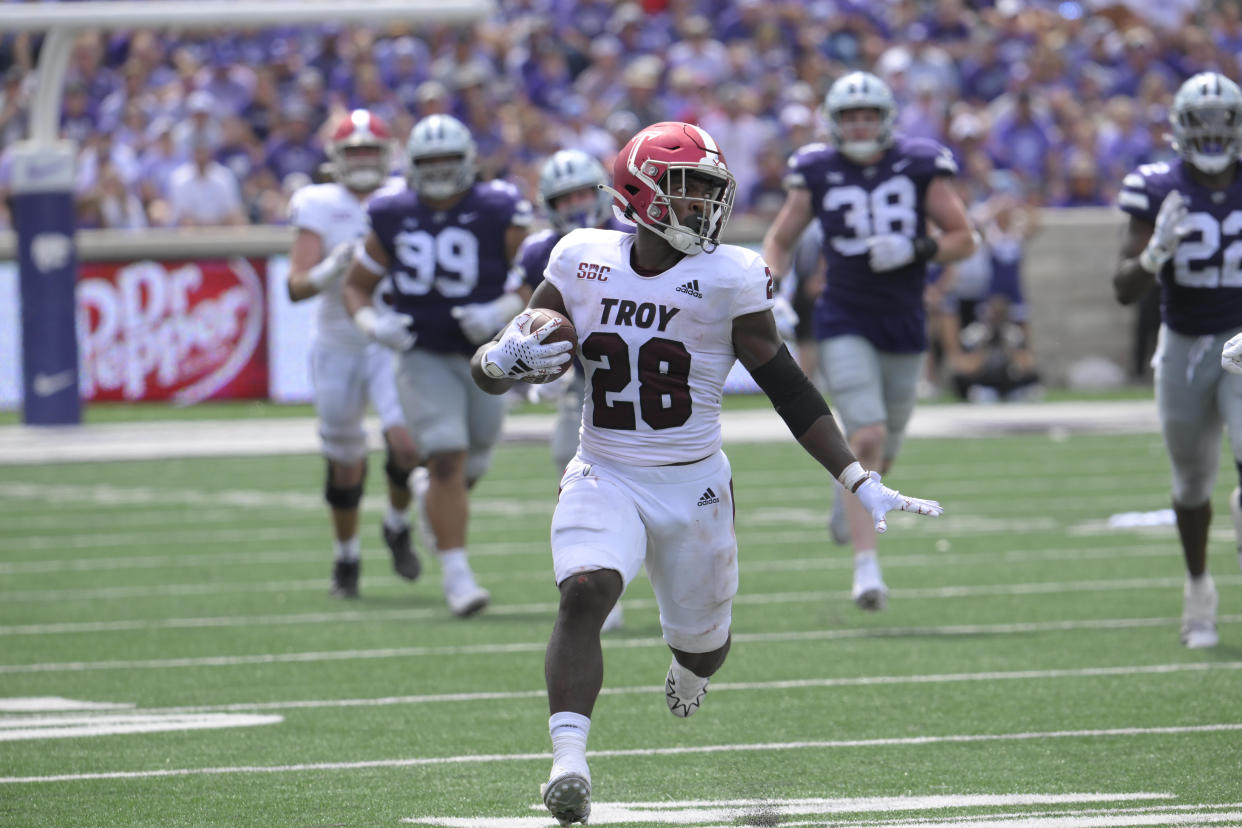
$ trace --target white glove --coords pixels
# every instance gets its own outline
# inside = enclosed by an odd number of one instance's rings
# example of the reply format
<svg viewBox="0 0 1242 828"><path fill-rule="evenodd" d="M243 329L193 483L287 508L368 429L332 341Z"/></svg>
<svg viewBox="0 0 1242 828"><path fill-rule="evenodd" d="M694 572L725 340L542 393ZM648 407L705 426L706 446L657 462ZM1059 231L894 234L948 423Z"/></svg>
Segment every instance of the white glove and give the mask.
<svg viewBox="0 0 1242 828"><path fill-rule="evenodd" d="M332 283L346 274L354 258L355 242L349 241L339 244L321 261L308 271L308 281L315 288L316 292L322 292Z"/></svg>
<svg viewBox="0 0 1242 828"><path fill-rule="evenodd" d="M876 471L864 471L859 463L855 462L841 472L840 479L845 488L854 492L873 517L876 533L884 533L887 529L886 515L889 511L898 510L936 517L943 514L943 509L937 501L908 497L895 490L882 485L880 476Z"/></svg>
<svg viewBox="0 0 1242 828"><path fill-rule="evenodd" d="M1188 208L1180 192L1174 189L1168 193L1161 205L1156 218L1153 232L1145 248L1139 255L1139 264L1145 270L1154 275L1158 274L1175 252L1182 236L1187 231L1182 226L1187 216Z"/></svg>
<svg viewBox="0 0 1242 828"><path fill-rule="evenodd" d="M363 307L354 314L353 319L358 328L369 338L395 351L402 352L409 350L416 343L417 335L408 328L414 320L410 315L398 313L378 313L373 307Z"/></svg>
<svg viewBox="0 0 1242 828"><path fill-rule="evenodd" d="M507 326L501 339L489 348L481 358L481 367L484 373L495 379L537 379L555 374L558 368L571 359L569 352L573 347L572 342L566 341L544 344L543 340L560 325L553 323L545 325L533 333L523 333L523 327L533 316L528 310L516 315Z"/></svg>
<svg viewBox="0 0 1242 828"><path fill-rule="evenodd" d="M784 296L778 294L775 298L772 310L778 331L783 339L792 340L795 335L795 328L799 321L799 316L790 303Z"/></svg>
<svg viewBox="0 0 1242 828"><path fill-rule="evenodd" d="M1221 356L1221 364L1224 369L1230 373L1242 375L1242 332L1230 338L1224 345Z"/></svg>
<svg viewBox="0 0 1242 828"><path fill-rule="evenodd" d="M477 345L487 341L506 323L523 308L525 303L516 293L506 293L491 302L470 304L454 307L451 311L453 318L457 320L462 331L470 342Z"/></svg>
<svg viewBox="0 0 1242 828"><path fill-rule="evenodd" d="M902 234L892 233L869 237L866 242L869 253L869 262L872 270L879 272L890 271L904 266L915 260L915 251L913 239Z"/></svg>

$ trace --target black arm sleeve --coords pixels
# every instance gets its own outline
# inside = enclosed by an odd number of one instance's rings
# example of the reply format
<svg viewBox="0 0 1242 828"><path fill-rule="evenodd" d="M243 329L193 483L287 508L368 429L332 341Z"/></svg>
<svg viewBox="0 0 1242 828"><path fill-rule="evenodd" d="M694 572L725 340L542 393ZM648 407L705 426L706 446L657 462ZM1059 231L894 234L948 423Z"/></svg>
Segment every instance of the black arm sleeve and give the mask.
<svg viewBox="0 0 1242 828"><path fill-rule="evenodd" d="M831 416L831 411L825 400L797 364L783 344L780 351L768 362L751 372L752 377L764 393L768 396L776 410L796 438L800 439L821 416Z"/></svg>

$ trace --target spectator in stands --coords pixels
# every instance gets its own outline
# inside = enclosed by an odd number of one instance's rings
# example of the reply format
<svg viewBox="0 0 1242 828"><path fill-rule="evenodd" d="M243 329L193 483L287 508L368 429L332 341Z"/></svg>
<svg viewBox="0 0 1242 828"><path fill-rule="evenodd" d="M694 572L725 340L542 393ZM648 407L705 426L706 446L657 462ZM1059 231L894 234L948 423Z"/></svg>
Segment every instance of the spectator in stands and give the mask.
<svg viewBox="0 0 1242 828"><path fill-rule="evenodd" d="M191 159L173 171L169 185L170 223L184 227L246 224L238 181L228 169L214 160L215 145L209 135L198 134L191 137Z"/></svg>
<svg viewBox="0 0 1242 828"><path fill-rule="evenodd" d="M978 319L961 330L960 349L951 358L954 388L960 398L977 403L1008 402L1038 399L1043 393L1026 329L1009 318L1009 300L999 293L986 300Z"/></svg>

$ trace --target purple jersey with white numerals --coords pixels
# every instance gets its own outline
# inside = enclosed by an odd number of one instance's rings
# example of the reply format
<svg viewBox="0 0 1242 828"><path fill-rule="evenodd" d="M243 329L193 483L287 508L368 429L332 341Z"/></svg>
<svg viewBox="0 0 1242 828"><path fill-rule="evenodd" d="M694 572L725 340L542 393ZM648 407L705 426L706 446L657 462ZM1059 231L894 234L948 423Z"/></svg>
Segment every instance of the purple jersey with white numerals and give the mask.
<svg viewBox="0 0 1242 828"><path fill-rule="evenodd" d="M1174 255L1158 274L1161 296L1162 320L1175 332L1195 336L1218 333L1242 327L1242 175L1237 175L1226 189L1214 190L1196 183L1181 158L1166 162L1142 165L1125 177L1118 198L1119 207L1127 213L1154 225L1164 198L1173 190L1181 192L1188 209L1186 225L1190 230L1181 240Z"/></svg>
<svg viewBox="0 0 1242 828"><path fill-rule="evenodd" d="M814 309L814 335L819 339L852 334L862 336L883 352L918 353L927 348L923 293L927 264L918 261L889 272L877 273L871 270L866 240L875 235L898 233L913 238L927 234L925 204L927 190L934 177L957 175L957 166L948 148L928 139L898 137L875 164L862 166L825 144L808 144L791 156L785 186L809 189L813 211L823 230L828 282Z"/></svg>
<svg viewBox="0 0 1242 828"><path fill-rule="evenodd" d="M502 180L474 184L462 200L447 210L438 210L422 204L417 193L409 187L374 198L368 209L369 224L388 255L395 309L412 317L418 347L441 353L472 354L476 347L465 336L450 312L455 306L492 301L518 284L510 282L505 236L510 224L525 227L532 221L532 207L515 186Z"/></svg>

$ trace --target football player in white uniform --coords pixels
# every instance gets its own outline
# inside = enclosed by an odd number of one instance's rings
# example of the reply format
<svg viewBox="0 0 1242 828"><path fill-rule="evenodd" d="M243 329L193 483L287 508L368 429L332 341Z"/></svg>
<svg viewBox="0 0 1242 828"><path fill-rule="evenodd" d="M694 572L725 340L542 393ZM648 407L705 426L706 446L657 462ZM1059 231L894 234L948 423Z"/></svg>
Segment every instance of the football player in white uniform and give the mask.
<svg viewBox="0 0 1242 828"><path fill-rule="evenodd" d="M1237 157L1242 149L1242 93L1236 83L1217 73L1207 72L1193 76L1179 88L1170 111L1173 145L1180 157L1168 162L1140 166L1124 178L1117 203L1130 217L1113 283L1117 300L1126 305L1140 300L1154 284L1159 284L1162 323L1153 360L1157 406L1172 473L1172 503L1186 568L1181 642L1189 648L1211 647L1219 643L1216 627L1217 591L1207 567L1207 545L1212 514L1211 496L1217 477L1222 429L1227 427L1238 474L1242 478L1242 378L1229 373L1232 338L1242 330L1242 270L1237 252L1242 245L1242 184ZM1242 517L1238 487L1228 497L1236 531L1242 539Z"/></svg>
<svg viewBox="0 0 1242 828"><path fill-rule="evenodd" d="M341 597L357 597L360 568L359 506L365 483L367 450L363 419L369 399L379 416L387 449L388 508L382 523L382 536L390 551L395 571L408 581L418 578L421 564L412 545L407 515L411 499L408 477L419 462L418 451L405 425L393 378L393 352L370 341L357 330L343 304L341 280L353 259L354 246L367 234L366 202L387 178L392 150L392 135L386 123L366 110L352 110L334 130L327 148L336 182L308 185L294 194L290 206L291 223L297 230L291 249L287 289L292 302L320 297L311 368L322 449L327 461L325 498L331 509L335 546L332 594Z"/></svg>
<svg viewBox="0 0 1242 828"><path fill-rule="evenodd" d="M886 528L885 514L893 509L940 515L938 503L903 496L883 486L877 473L865 471L852 454L823 399L784 347L772 314L772 278L762 259L750 250L717 242L732 209L735 182L713 138L701 128L677 121L652 125L635 135L614 161L611 192L626 217L639 225L635 235L604 229L574 229L553 248L544 279L528 304L565 313L575 327L587 382L579 451L565 471L551 529L553 561L561 601L545 660L553 757L551 774L541 790L546 807L564 825L588 819L592 781L585 757L590 717L603 680L600 625L644 563L657 598L663 635L674 656L664 684L670 713L685 718L700 708L709 679L723 663L730 647L731 609L738 573L731 469L721 446L720 411L724 381L735 360L741 360L805 449L866 504L879 532ZM544 343L552 324L524 335L525 311L472 358L474 381L492 393L502 394L515 379L541 379L570 359L568 342Z"/></svg>
<svg viewBox="0 0 1242 828"><path fill-rule="evenodd" d="M809 144L790 158L786 201L764 238L763 255L778 275L787 272L800 235L813 219L822 227L828 282L816 304L813 321L822 375L852 449L865 467L889 475L915 404L927 338L924 295L928 262L949 263L970 255L976 246L965 208L949 180L958 171L949 150L933 141L893 134L897 105L887 85L872 73L852 72L832 83L824 103L830 126L831 144ZM835 543L852 543L854 552L853 600L861 609L873 611L884 608L888 592L879 569L876 536L865 508L837 488L829 529ZM941 231L935 238L928 234L929 222Z"/></svg>

